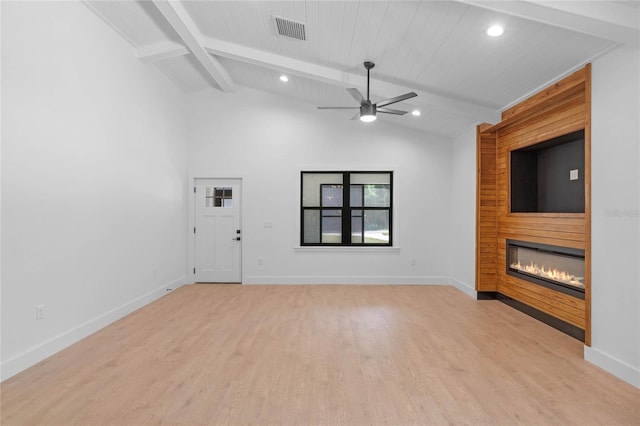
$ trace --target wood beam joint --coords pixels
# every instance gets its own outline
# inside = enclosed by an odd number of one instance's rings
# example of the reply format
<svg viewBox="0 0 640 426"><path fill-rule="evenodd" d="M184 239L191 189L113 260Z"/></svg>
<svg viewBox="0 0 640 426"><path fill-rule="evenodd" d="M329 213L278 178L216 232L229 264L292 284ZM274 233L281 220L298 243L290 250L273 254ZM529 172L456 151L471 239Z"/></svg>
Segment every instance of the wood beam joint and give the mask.
<svg viewBox="0 0 640 426"><path fill-rule="evenodd" d="M154 4L183 41L188 49L202 66L213 83L215 83L223 92L232 92L234 89L234 83L226 70L220 62L214 57L208 54L204 48L201 42L203 38L195 23L184 7L179 1L158 0L152 0Z"/></svg>

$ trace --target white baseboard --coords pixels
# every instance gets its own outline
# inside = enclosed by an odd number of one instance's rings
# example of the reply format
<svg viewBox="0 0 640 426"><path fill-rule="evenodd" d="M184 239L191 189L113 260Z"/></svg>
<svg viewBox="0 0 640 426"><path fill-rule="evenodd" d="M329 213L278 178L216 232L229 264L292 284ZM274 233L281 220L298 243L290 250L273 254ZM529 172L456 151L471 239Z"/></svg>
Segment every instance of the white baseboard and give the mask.
<svg viewBox="0 0 640 426"><path fill-rule="evenodd" d="M636 388L640 388L640 370L601 351L592 347L584 346L584 359L599 367L615 376L636 387Z"/></svg>
<svg viewBox="0 0 640 426"><path fill-rule="evenodd" d="M167 294L168 289L174 290L183 285L186 280L185 275L118 307L98 316L63 333L47 340L8 360L4 360L0 366L0 381L3 381L28 368L97 331Z"/></svg>
<svg viewBox="0 0 640 426"><path fill-rule="evenodd" d="M449 279L450 285L451 285L461 291L468 295L474 299L477 299L477 293L474 286L471 286L467 284L457 280L455 278L451 278Z"/></svg>
<svg viewBox="0 0 640 426"><path fill-rule="evenodd" d="M414 276L410 277L402 276L322 276L255 276L248 276L243 279L243 284L256 285L271 285L280 284L284 285L309 284L325 284L334 285L338 284L353 285L450 285L450 277Z"/></svg>

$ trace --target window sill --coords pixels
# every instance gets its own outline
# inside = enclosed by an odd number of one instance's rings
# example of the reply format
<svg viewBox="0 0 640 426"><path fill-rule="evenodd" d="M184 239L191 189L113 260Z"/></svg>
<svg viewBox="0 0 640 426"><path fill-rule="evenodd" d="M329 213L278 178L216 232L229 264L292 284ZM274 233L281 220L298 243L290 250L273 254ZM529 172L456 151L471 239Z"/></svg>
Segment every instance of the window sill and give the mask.
<svg viewBox="0 0 640 426"><path fill-rule="evenodd" d="M367 252L367 253L376 252L399 252L401 247L385 247L375 246L371 247L359 246L325 246L327 247L319 246L294 246L294 252L326 252L330 253L343 252L358 252L362 253Z"/></svg>

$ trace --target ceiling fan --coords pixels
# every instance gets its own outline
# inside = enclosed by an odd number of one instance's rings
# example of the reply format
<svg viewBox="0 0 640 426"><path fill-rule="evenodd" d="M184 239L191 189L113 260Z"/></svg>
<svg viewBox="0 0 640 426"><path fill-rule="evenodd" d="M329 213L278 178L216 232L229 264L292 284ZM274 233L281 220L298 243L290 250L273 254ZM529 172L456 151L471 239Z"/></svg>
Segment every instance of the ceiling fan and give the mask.
<svg viewBox="0 0 640 426"><path fill-rule="evenodd" d="M357 101L360 103L360 107L316 107L321 110L326 109L357 109L361 110L351 120L359 119L365 122L371 122L376 120L376 113L382 113L398 115L403 115L408 112L385 107L389 105L418 96L413 91L396 97L380 101L376 103L372 103L369 98L369 94L370 70L376 65L372 62L368 61L364 62L364 66L367 71L367 95L366 100L363 96L356 88L347 88L348 93Z"/></svg>

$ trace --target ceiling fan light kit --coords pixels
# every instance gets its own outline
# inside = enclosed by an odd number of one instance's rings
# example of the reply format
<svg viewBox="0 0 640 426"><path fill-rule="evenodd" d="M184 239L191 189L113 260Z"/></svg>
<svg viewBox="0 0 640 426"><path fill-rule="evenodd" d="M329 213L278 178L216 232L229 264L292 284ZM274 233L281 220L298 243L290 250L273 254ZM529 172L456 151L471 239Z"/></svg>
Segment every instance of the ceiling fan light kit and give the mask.
<svg viewBox="0 0 640 426"><path fill-rule="evenodd" d="M361 105L360 110L360 120L364 122L371 122L376 120L376 106L377 105L368 103L369 104L365 104Z"/></svg>
<svg viewBox="0 0 640 426"><path fill-rule="evenodd" d="M364 122L371 122L376 120L377 112L396 115L403 115L408 112L389 108L385 106L418 96L415 92L411 92L375 103L370 102L370 70L376 65L372 62L366 60L363 65L367 71L367 94L366 98L355 88L348 88L347 91L354 99L360 103L360 107L317 107L321 110L326 109L359 109L359 112L351 120L359 119Z"/></svg>

